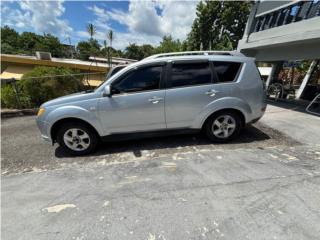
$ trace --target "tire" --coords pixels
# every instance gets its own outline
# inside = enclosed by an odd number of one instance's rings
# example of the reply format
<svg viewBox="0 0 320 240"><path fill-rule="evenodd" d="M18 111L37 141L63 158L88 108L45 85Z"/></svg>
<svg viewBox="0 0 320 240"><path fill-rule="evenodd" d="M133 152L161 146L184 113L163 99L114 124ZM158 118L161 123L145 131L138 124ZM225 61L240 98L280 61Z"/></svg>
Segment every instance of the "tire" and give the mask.
<svg viewBox="0 0 320 240"><path fill-rule="evenodd" d="M237 113L233 111L221 111L217 113L210 116L205 125L205 131L208 138L213 142L219 142L217 143L227 142L235 138L239 133L243 125L242 120L238 113ZM220 123L220 128L219 126Z"/></svg>
<svg viewBox="0 0 320 240"><path fill-rule="evenodd" d="M57 136L57 141L60 146L67 152L71 154L76 156L89 154L95 150L97 146L99 141L97 133L89 126L87 124L78 122L69 122L62 125L58 131Z"/></svg>

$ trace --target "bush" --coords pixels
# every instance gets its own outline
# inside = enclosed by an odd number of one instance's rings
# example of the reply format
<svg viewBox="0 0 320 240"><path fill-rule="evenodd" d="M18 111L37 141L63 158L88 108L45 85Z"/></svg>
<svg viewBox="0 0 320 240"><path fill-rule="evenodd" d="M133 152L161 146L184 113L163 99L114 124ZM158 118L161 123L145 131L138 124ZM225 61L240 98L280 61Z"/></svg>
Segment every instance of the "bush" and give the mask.
<svg viewBox="0 0 320 240"><path fill-rule="evenodd" d="M20 105L16 96L15 90L11 84L5 85L1 87L1 103L3 107L10 108L28 108L39 107L43 103L47 101L55 98L84 90L83 80L81 76L72 76L72 74L78 73L68 68L60 67L48 67L40 66L35 68L31 71L23 75L22 79L16 83L19 95Z"/></svg>
<svg viewBox="0 0 320 240"><path fill-rule="evenodd" d="M71 75L77 73L68 68L60 67L48 67L40 66L35 68L31 71L23 75L23 76L20 82L23 91L30 99L31 104L35 107L39 106L43 103L49 100L83 90L84 88L82 80L82 77L76 76Z"/></svg>
<svg viewBox="0 0 320 240"><path fill-rule="evenodd" d="M23 92L19 83L19 82L15 85L17 85L18 93L18 98L15 90L11 84L6 85L1 87L1 103L2 107L11 108L27 108L31 107L30 100L30 98ZM19 98L19 103L18 101Z"/></svg>

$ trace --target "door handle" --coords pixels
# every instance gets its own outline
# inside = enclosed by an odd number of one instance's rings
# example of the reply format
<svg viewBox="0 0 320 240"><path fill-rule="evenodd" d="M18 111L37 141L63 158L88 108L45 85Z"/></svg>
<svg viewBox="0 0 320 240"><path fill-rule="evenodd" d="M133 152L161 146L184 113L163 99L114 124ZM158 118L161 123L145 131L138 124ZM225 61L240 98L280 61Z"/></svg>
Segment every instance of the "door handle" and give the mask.
<svg viewBox="0 0 320 240"><path fill-rule="evenodd" d="M158 103L162 100L164 99L162 98L157 97L153 97L149 99L148 100L148 101L154 103L152 104L157 104Z"/></svg>
<svg viewBox="0 0 320 240"><path fill-rule="evenodd" d="M213 89L212 89L208 91L204 94L211 96L209 97L213 97L218 93L220 92Z"/></svg>

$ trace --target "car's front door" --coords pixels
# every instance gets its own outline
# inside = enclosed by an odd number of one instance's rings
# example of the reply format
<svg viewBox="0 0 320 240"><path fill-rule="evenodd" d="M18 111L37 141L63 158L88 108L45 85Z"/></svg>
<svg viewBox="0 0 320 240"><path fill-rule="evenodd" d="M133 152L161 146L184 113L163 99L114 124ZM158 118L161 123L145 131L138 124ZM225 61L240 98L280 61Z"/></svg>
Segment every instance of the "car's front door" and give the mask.
<svg viewBox="0 0 320 240"><path fill-rule="evenodd" d="M121 76L111 84L111 97L103 97L99 102L98 108L101 122L104 127L106 133L112 134L117 133L138 132L142 131L166 129L164 110L164 105L165 91L162 87L163 71L163 64L160 65L144 66L130 71Z"/></svg>

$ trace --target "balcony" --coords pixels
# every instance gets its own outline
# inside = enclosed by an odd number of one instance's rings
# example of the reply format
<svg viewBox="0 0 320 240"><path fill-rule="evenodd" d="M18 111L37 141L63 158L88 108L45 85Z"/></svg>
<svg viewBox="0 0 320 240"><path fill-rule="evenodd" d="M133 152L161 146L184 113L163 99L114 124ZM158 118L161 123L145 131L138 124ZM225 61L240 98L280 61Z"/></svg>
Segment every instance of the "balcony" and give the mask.
<svg viewBox="0 0 320 240"><path fill-rule="evenodd" d="M290 60L301 59L314 59L320 57L320 1L296 1L268 11L259 14L255 14L259 6L258 2L250 15L245 33L242 40L239 41L238 48L240 51L246 55L254 57L261 61L274 61L292 59Z"/></svg>

